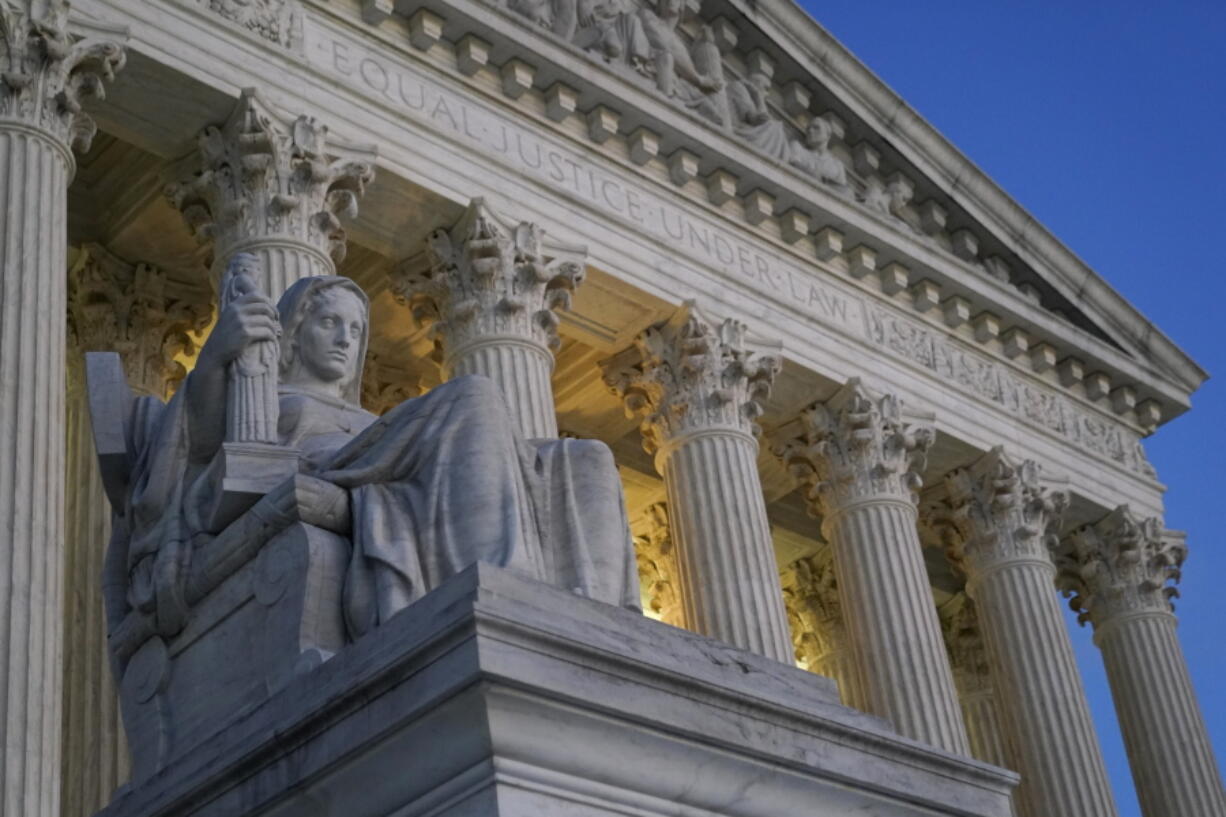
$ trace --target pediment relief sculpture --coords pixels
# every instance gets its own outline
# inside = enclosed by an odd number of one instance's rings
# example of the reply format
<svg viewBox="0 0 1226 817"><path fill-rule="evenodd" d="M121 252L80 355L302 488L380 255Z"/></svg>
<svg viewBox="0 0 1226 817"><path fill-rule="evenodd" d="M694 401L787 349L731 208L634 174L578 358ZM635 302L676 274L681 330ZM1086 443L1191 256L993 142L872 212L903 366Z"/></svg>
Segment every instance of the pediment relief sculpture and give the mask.
<svg viewBox="0 0 1226 817"><path fill-rule="evenodd" d="M197 0L215 13L271 42L287 47L296 45L301 12L297 0Z"/></svg>
<svg viewBox="0 0 1226 817"><path fill-rule="evenodd" d="M256 284L262 278L256 256L237 254L226 269L219 319L187 380L168 402L130 396L114 355L93 355L88 362L90 402L102 473L116 519L104 579L109 645L120 686L137 781L204 739L199 718L220 726L245 695L266 695L297 673L313 668L476 561L492 563L605 603L633 608L639 605L638 577L619 478L608 448L594 440L523 440L494 382L479 376L459 377L375 416L360 405L369 332L368 297L349 278L308 276L294 283L275 306Z"/></svg>

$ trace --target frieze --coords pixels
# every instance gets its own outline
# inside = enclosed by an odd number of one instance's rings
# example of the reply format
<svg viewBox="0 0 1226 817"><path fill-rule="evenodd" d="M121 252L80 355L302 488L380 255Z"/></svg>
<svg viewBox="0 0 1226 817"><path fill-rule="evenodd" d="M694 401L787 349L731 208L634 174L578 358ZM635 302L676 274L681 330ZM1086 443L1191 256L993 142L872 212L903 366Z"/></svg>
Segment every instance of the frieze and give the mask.
<svg viewBox="0 0 1226 817"><path fill-rule="evenodd" d="M1010 414L1148 478L1155 478L1135 433L1074 407L1072 402L1039 385L1029 383L1003 365L928 326L843 289L845 284L819 280L813 273L790 262L777 252L743 241L696 210L685 211L643 186L635 185L533 131L447 89L403 63L393 63L359 40L327 30L307 19L306 55L318 68L373 97L392 110L474 148L509 167L594 207L611 218L690 257L703 268L746 283L763 297L796 310L843 335L858 335L869 344L930 372L938 380L1000 407ZM661 272L674 273L677 265L661 256L655 265Z"/></svg>

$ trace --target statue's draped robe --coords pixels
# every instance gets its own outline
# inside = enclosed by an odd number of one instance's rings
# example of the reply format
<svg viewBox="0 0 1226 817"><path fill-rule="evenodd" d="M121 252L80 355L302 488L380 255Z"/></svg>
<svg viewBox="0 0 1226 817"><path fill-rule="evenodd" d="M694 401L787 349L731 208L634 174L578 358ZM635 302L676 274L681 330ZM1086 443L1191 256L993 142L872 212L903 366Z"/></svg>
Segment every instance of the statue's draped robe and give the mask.
<svg viewBox="0 0 1226 817"><path fill-rule="evenodd" d="M574 440L525 441L521 438L495 385L487 378L473 376L455 379L376 418L352 404L300 391L281 391L280 442L302 451L302 471L349 490L353 549L346 581L346 617L352 636L360 635L477 560L503 566L606 603L638 607L637 575L618 476L608 449L599 442ZM161 614L167 600L157 598L168 571L183 571L193 546L206 537L198 510L207 500L203 464L189 461L190 433L184 402L191 389L187 386L163 407L155 401L139 403L132 437L137 453L126 516L131 542L116 542L130 575L129 604Z"/></svg>

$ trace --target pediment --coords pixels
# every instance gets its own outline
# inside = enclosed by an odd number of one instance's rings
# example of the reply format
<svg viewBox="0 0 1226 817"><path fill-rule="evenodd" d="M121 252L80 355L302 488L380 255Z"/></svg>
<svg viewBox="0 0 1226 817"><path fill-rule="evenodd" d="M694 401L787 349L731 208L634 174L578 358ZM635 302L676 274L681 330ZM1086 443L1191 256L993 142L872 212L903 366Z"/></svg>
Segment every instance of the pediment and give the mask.
<svg viewBox="0 0 1226 817"><path fill-rule="evenodd" d="M806 258L823 274L843 276L957 337L1141 431L1180 414L1205 374L1195 363L921 118L800 8L786 0L512 0L493 5L479 0L352 0L346 3L305 0L310 14L382 29L378 36L467 78L473 88L495 95L547 127L549 119L572 136L581 128L592 149L643 175L670 180L682 205L714 208L741 218L744 230Z"/></svg>

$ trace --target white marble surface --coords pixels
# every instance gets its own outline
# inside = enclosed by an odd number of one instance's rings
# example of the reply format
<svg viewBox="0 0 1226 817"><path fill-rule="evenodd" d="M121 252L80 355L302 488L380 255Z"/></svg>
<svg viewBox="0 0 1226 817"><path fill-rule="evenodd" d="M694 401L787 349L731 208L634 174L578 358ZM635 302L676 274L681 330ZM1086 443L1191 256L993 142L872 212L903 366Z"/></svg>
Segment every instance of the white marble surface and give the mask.
<svg viewBox="0 0 1226 817"><path fill-rule="evenodd" d="M874 718L842 708L829 680L480 564L412 606L379 630L263 703L236 715L211 741L116 801L101 817L172 814L183 817L310 814L381 815L746 815L841 813L896 817L943 815L1005 817L1013 774L898 737Z"/></svg>

